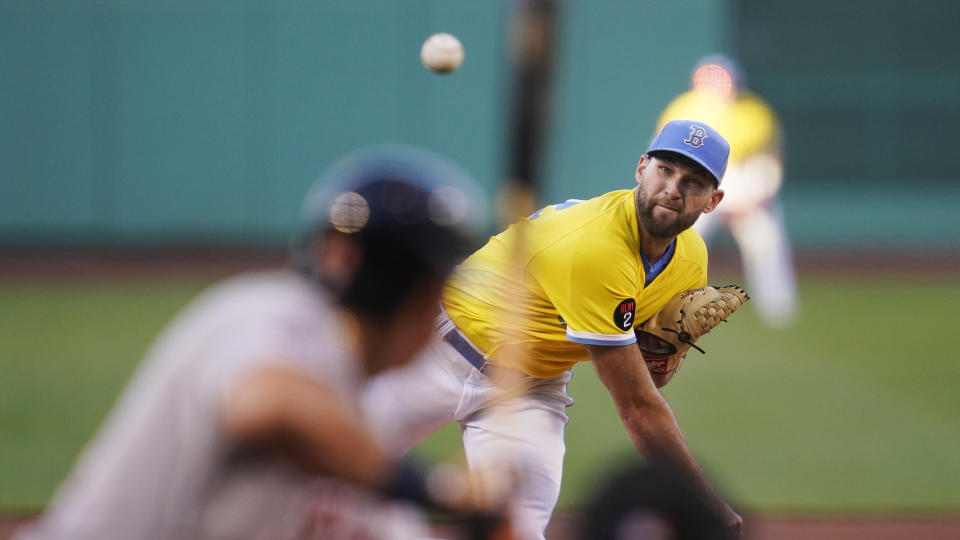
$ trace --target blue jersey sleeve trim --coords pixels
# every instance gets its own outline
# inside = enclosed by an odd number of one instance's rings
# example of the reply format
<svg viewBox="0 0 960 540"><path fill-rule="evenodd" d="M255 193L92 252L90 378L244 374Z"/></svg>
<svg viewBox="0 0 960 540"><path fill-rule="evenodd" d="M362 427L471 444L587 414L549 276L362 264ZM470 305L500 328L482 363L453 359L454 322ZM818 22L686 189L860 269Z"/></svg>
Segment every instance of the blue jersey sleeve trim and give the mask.
<svg viewBox="0 0 960 540"><path fill-rule="evenodd" d="M632 344L636 342L635 336L628 340L620 342L601 340L594 340L586 338L575 338L567 336L568 341L584 344L608 346L620 346Z"/></svg>
<svg viewBox="0 0 960 540"><path fill-rule="evenodd" d="M569 328L566 333L567 340L578 343L594 345L617 346L629 345L636 342L636 336L632 331L628 334L616 335L595 334L591 333L572 331Z"/></svg>

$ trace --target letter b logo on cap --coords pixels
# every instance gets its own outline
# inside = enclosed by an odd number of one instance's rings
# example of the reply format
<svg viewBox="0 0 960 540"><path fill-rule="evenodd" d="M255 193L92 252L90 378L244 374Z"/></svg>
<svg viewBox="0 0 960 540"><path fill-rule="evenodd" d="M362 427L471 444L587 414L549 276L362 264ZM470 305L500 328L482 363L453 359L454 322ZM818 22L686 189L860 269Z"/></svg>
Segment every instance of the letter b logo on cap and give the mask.
<svg viewBox="0 0 960 540"><path fill-rule="evenodd" d="M690 126L691 131L689 137L682 142L694 148L701 147L704 143L704 139L708 136L707 132L703 127L695 125Z"/></svg>
<svg viewBox="0 0 960 540"><path fill-rule="evenodd" d="M718 184L726 169L729 152L729 144L723 136L707 124L693 119L670 121L663 127L646 152L666 151L678 153L692 159L707 169Z"/></svg>

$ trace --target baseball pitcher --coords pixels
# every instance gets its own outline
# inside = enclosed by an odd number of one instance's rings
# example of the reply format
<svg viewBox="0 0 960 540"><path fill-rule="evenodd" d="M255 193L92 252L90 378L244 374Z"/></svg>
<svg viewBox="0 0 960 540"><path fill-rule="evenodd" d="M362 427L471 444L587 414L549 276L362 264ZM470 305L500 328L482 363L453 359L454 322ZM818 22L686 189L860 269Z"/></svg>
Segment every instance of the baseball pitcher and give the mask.
<svg viewBox="0 0 960 540"><path fill-rule="evenodd" d="M513 515L520 538L541 538L559 495L564 450L565 409L573 403L566 390L573 365L590 360L613 397L624 424L639 451L649 460L668 459L696 478L703 489L710 490L704 474L690 452L671 409L657 388L669 381L686 352L700 335L731 313L746 297L734 301L729 290L705 289L679 300L699 321L674 321L650 326L641 344L651 352L649 369L634 331L680 293L706 287L708 254L701 238L690 228L700 215L714 211L724 196L720 187L730 147L721 135L705 123L687 120L668 123L640 159L635 172L636 187L584 200L571 200L547 207L515 223L474 253L455 272L444 291L436 335L424 354L410 366L374 379L365 398L365 409L375 435L389 452L400 455L448 422L460 423L465 453L472 468L505 459L520 460L525 476ZM507 371L526 389L504 402L492 375ZM517 328L504 328L500 315L507 306L521 311ZM741 517L714 494L731 529L740 529ZM523 236L520 264L514 264L517 238ZM673 329L680 338L670 348L662 344L671 334Z"/></svg>

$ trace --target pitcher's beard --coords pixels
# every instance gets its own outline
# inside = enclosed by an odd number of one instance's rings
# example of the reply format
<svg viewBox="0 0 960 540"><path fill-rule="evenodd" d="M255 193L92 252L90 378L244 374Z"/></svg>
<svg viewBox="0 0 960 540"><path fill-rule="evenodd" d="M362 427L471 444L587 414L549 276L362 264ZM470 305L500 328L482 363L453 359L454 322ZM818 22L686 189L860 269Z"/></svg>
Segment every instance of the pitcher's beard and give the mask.
<svg viewBox="0 0 960 540"><path fill-rule="evenodd" d="M702 212L678 212L673 219L662 220L657 218L653 212L658 203L653 200L647 200L642 191L638 187L636 205L640 224L647 233L656 238L671 238L676 236L693 225L699 217Z"/></svg>

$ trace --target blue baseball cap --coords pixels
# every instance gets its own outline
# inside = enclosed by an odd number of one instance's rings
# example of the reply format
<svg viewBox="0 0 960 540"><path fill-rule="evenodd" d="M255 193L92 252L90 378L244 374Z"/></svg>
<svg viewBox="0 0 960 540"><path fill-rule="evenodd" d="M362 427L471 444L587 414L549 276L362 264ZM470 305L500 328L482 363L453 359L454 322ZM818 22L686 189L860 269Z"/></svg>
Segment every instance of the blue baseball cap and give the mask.
<svg viewBox="0 0 960 540"><path fill-rule="evenodd" d="M663 151L674 152L685 156L700 164L712 175L719 186L726 169L728 161L730 146L726 139L717 131L705 123L691 120L675 120L666 124L653 141L648 149L647 154L657 151Z"/></svg>

